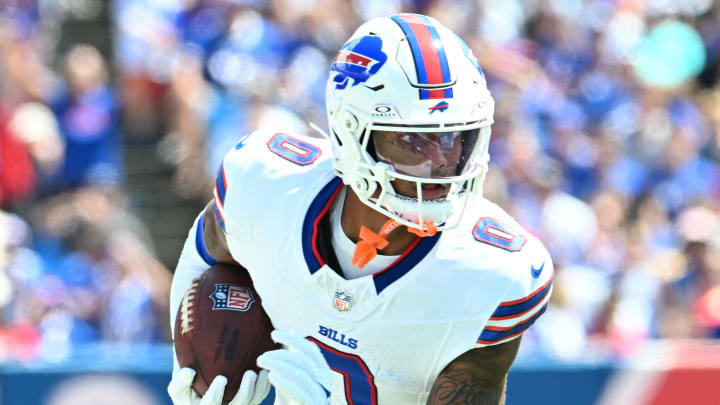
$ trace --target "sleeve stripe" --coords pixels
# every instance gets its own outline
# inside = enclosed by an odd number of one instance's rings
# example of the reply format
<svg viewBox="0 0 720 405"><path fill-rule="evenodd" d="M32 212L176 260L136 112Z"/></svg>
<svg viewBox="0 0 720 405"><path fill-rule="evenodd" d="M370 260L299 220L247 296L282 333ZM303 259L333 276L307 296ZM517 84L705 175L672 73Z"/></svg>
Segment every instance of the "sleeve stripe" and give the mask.
<svg viewBox="0 0 720 405"><path fill-rule="evenodd" d="M221 205L224 205L225 196L226 192L227 184L224 169L224 164L221 164L216 178L216 195L218 198Z"/></svg>
<svg viewBox="0 0 720 405"><path fill-rule="evenodd" d="M521 300L522 301L512 305L506 305L506 303L501 303L491 316L490 320L502 320L521 316L535 308L538 304L542 302L549 293L552 288L553 282L552 276L545 285L527 297Z"/></svg>
<svg viewBox="0 0 720 405"><path fill-rule="evenodd" d="M508 341L512 340L522 334L524 332L520 332L513 334L502 339L495 341L488 341L478 340L477 343L485 346L496 345L508 342Z"/></svg>
<svg viewBox="0 0 720 405"><path fill-rule="evenodd" d="M501 330L496 328L500 328L509 329L523 322L532 317L545 305L549 302L552 292L552 288L545 296L545 298L532 308L517 316L511 317L507 317L503 319L496 319L490 318L484 326L485 329L494 330Z"/></svg>
<svg viewBox="0 0 720 405"><path fill-rule="evenodd" d="M501 307L507 307L515 305L520 304L532 298L536 295L541 293L550 283L551 285L554 275L553 273L550 278L544 285L540 287L528 296L524 298L521 298L516 300L503 302L498 305Z"/></svg>
<svg viewBox="0 0 720 405"><path fill-rule="evenodd" d="M216 198L216 202L213 206L213 211L215 219L223 231L223 232L227 232L226 230L224 217L218 203Z"/></svg>
<svg viewBox="0 0 720 405"><path fill-rule="evenodd" d="M214 196L215 204L221 211L224 210L224 204L222 199L221 201L219 194L218 187L216 186L213 191Z"/></svg>
<svg viewBox="0 0 720 405"><path fill-rule="evenodd" d="M482 332L477 342L480 344L491 344L496 343L500 340L516 336L524 331L528 328L544 313L547 308L547 304L533 316L525 321L513 327L504 328L498 327L486 327Z"/></svg>
<svg viewBox="0 0 720 405"><path fill-rule="evenodd" d="M204 218L202 214L198 220L195 240L196 244L196 248L199 254L202 258L209 266L213 266L218 263L210 254L207 249L205 244L204 237L204 228L203 226L204 222Z"/></svg>

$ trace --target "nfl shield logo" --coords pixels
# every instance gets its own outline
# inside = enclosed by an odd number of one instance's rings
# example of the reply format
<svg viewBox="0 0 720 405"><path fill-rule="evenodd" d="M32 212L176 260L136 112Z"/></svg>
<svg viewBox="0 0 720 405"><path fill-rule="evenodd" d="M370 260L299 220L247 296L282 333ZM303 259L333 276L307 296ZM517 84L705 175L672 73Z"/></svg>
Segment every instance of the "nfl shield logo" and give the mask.
<svg viewBox="0 0 720 405"><path fill-rule="evenodd" d="M209 296L213 302L212 310L223 310L248 311L255 300L254 299L249 289L246 287L238 285L224 284L216 284L214 293Z"/></svg>
<svg viewBox="0 0 720 405"><path fill-rule="evenodd" d="M333 303L334 308L340 311L348 311L350 308L350 304L351 296L346 293L342 291L337 291L335 295Z"/></svg>

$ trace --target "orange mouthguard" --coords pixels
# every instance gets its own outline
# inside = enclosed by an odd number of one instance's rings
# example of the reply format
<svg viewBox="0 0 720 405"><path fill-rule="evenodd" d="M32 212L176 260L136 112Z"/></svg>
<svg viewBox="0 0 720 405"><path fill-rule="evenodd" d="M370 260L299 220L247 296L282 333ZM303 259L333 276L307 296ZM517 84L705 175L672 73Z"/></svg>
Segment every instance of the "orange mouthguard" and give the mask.
<svg viewBox="0 0 720 405"><path fill-rule="evenodd" d="M391 219L384 223L379 233L375 233L366 227L362 225L359 236L361 240L356 245L351 264L359 268L363 268L368 263L377 256L377 251L386 247L390 243L385 239L391 232L401 225L398 221ZM422 229L408 227L408 231L420 237L434 236L437 232L437 227L432 221L424 221Z"/></svg>
<svg viewBox="0 0 720 405"><path fill-rule="evenodd" d="M386 247L390 243L385 239L387 235L402 224L392 219L390 219L384 223L380 231L380 232L376 234L365 226L361 226L360 234L359 235L361 240L357 243L351 262L355 267L362 268L377 255L377 251Z"/></svg>

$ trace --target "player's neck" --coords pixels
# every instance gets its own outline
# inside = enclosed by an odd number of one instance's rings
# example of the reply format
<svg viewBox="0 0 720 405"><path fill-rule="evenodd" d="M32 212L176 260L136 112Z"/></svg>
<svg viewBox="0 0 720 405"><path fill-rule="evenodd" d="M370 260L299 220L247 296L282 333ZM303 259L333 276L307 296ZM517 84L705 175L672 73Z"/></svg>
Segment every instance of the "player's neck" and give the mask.
<svg viewBox="0 0 720 405"><path fill-rule="evenodd" d="M348 186L341 219L342 228L346 235L356 244L359 240L359 234L362 225L375 232L378 232L382 226L389 218L364 204ZM416 236L408 232L404 226L389 234L387 238L389 245L379 253L386 255L395 255L402 254L410 245L415 240Z"/></svg>

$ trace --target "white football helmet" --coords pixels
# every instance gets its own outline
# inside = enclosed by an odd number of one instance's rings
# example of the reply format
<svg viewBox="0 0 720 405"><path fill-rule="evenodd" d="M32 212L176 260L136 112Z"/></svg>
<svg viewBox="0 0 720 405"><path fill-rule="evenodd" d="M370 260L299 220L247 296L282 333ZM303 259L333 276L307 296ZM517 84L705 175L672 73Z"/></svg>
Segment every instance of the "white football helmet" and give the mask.
<svg viewBox="0 0 720 405"><path fill-rule="evenodd" d="M326 105L334 153L334 166L337 173L365 204L409 227L420 229L430 221L440 230L449 229L457 225L466 206L481 189L487 169L490 127L493 122L494 102L487 88L485 79L477 60L465 42L433 18L415 14L398 14L371 20L360 26L339 52L331 66L326 91ZM406 180L403 194L398 193L391 183L396 180Z"/></svg>

